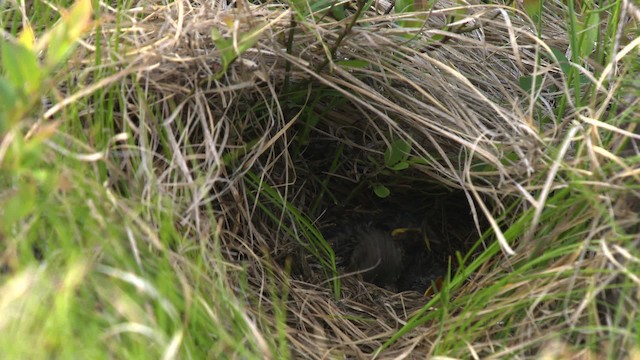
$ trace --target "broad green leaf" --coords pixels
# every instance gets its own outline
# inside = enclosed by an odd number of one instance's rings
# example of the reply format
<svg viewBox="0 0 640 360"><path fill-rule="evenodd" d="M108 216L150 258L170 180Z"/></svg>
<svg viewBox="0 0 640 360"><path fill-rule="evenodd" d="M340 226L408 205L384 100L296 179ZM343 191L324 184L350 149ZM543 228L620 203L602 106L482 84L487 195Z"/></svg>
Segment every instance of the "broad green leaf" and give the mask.
<svg viewBox="0 0 640 360"><path fill-rule="evenodd" d="M42 71L39 65L36 54L21 44L16 44L6 41L2 45L2 64L5 70L5 75L10 85L14 89L22 89L25 95L39 88L43 77Z"/></svg>
<svg viewBox="0 0 640 360"><path fill-rule="evenodd" d="M541 14L543 0L523 0L522 3L524 10L536 23L539 18Z"/></svg>
<svg viewBox="0 0 640 360"><path fill-rule="evenodd" d="M560 67L565 76L569 74L571 67L570 63L566 56L565 57L564 53L557 49L552 47L551 50L553 54L558 61Z"/></svg>
<svg viewBox="0 0 640 360"><path fill-rule="evenodd" d="M599 17L599 13L595 11L591 11L588 15L585 23L581 38L580 49L580 57L587 57L591 53L595 46L600 28L599 27L600 18Z"/></svg>
<svg viewBox="0 0 640 360"><path fill-rule="evenodd" d="M526 92L531 92L533 85L533 83L534 77L527 75L528 76L523 76L519 78L519 84L522 89ZM537 76L535 79L535 83L537 88L539 88L541 84L542 80L542 76Z"/></svg>

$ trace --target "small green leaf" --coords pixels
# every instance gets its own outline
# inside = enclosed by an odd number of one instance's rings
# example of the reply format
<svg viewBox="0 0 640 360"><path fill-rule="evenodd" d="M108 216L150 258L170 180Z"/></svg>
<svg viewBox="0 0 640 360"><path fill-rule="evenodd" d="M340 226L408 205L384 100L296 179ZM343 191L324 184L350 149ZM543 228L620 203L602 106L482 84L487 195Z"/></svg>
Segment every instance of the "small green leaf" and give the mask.
<svg viewBox="0 0 640 360"><path fill-rule="evenodd" d="M225 39L216 28L211 28L211 36L214 43L216 47L220 52L222 63L222 70L216 75L220 76L226 72L230 64L235 60L236 56L233 50L233 41L230 39Z"/></svg>
<svg viewBox="0 0 640 360"><path fill-rule="evenodd" d="M217 42L222 39L223 39L222 35L220 33L217 29L213 28L211 30L211 35L212 39L216 45L217 47Z"/></svg>
<svg viewBox="0 0 640 360"><path fill-rule="evenodd" d="M242 54L255 45L259 39L259 34L261 33L257 30L253 30L240 36L240 40L238 46L238 56Z"/></svg>
<svg viewBox="0 0 640 360"><path fill-rule="evenodd" d="M378 184L374 186L374 193L380 198L385 198L389 196L390 194L390 190L385 186L381 184Z"/></svg>
<svg viewBox="0 0 640 360"><path fill-rule="evenodd" d="M519 84L522 89L526 92L528 92L532 91L534 77L527 75L528 76L523 76L519 78ZM542 81L542 77L540 76L536 76L535 80L536 88L540 88Z"/></svg>
<svg viewBox="0 0 640 360"><path fill-rule="evenodd" d="M410 143L400 139L392 142L390 147L385 151L384 157L385 165L391 167L402 161L405 161L409 156L411 149L411 145Z"/></svg>
<svg viewBox="0 0 640 360"><path fill-rule="evenodd" d="M564 53L559 50L555 48L551 48L551 50L554 56L558 61L560 67L562 71L565 76L568 75L571 68L570 62L564 54ZM551 59L555 61L553 58Z"/></svg>
<svg viewBox="0 0 640 360"><path fill-rule="evenodd" d="M259 40L259 31L252 31L245 34L240 34L237 49L233 45L233 38L225 39L216 28L211 28L211 37L215 44L217 49L221 52L222 64L223 69L216 76L220 76L226 72L228 68L238 56L242 54L252 47Z"/></svg>
<svg viewBox="0 0 640 360"><path fill-rule="evenodd" d="M390 167L392 170L397 171L403 170L408 168L409 167L409 163L405 161L402 161Z"/></svg>
<svg viewBox="0 0 640 360"><path fill-rule="evenodd" d="M334 5L331 9L331 13L336 20L342 20L346 18L347 17L344 4L340 4L342 5Z"/></svg>

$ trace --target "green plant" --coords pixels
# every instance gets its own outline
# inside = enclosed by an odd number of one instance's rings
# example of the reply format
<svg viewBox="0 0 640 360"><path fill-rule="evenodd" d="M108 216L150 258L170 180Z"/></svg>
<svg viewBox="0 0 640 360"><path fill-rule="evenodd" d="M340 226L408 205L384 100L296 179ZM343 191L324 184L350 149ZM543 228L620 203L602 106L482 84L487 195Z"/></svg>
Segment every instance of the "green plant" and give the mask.
<svg viewBox="0 0 640 360"><path fill-rule="evenodd" d="M261 33L264 29L264 27L261 29L257 29L244 33L235 33L230 37L224 37L217 29L213 28L211 30L211 37L215 44L221 55L222 69L215 74L214 78L218 79L226 73L230 65L240 56L252 47L253 47L258 40ZM229 27L233 28L232 23L229 23Z"/></svg>
<svg viewBox="0 0 640 360"><path fill-rule="evenodd" d="M1 41L1 47L3 75L0 79L0 134L8 131L28 114L44 92L51 86L50 82L56 80L50 77L60 65L69 58L76 46L78 39L90 28L92 9L90 0L78 0L74 6L62 13L62 20L37 40L32 29L27 22L16 42L6 39ZM44 59L40 60L40 53L44 53Z"/></svg>
<svg viewBox="0 0 640 360"><path fill-rule="evenodd" d="M391 172L396 172L404 170L410 167L413 161L417 161L417 157L411 157L411 152L412 146L410 142L400 139L399 139L392 142L389 147L385 151L383 164L377 163L374 159L370 158L371 161L377 166L378 170L377 172L384 174L388 174ZM374 183L372 186L375 194L380 198L386 198L391 194L391 190L388 187L381 183Z"/></svg>

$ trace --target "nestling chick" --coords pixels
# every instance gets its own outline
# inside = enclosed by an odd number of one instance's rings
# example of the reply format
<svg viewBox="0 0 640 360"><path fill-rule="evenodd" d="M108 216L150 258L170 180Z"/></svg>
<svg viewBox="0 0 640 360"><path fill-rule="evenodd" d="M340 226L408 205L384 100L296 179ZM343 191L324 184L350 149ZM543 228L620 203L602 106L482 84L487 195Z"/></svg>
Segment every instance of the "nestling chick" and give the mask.
<svg viewBox="0 0 640 360"><path fill-rule="evenodd" d="M353 250L350 263L350 267L355 271L362 271L363 280L385 288L391 291L397 291L397 283L404 269L404 252L401 246L395 241L391 235L376 229L362 229L357 233L358 240Z"/></svg>

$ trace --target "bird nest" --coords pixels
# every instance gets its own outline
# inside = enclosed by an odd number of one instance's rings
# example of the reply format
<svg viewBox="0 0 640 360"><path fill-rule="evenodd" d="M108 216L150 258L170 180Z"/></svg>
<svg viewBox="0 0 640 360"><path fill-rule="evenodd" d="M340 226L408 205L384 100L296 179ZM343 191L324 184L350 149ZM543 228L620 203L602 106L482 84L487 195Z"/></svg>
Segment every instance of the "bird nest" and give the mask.
<svg viewBox="0 0 640 360"><path fill-rule="evenodd" d="M149 170L137 173L130 163L122 162L123 173L144 177L144 191L161 191L181 210L180 226L197 235L210 251L218 251L235 270L226 272L226 285L238 292L245 285L244 297L261 304L252 316L260 320L259 333L276 328L276 318L264 317L275 309L274 298L286 293L286 337L293 355L305 358L389 356L429 355L442 327L423 317L437 305L431 301L445 284L455 283L455 297L467 295L493 281L503 254L514 254L520 245L506 240L502 232L523 209L523 188L549 164L543 146L559 144L570 123L536 124L527 115L531 105L537 113L555 116L544 104L560 96L543 88L544 101L532 105L518 81L539 67L546 67L548 79L557 80L559 65L548 58L539 63L535 55L539 40L534 27L509 7L476 4L463 16L445 2L421 16L425 27L399 28L400 15L384 15L385 9L364 9L358 22L350 22L359 7L346 8L347 17L340 21L324 11L304 18L279 3L227 7L221 3L177 3L123 15L122 21L131 25L122 33L124 50L128 65L120 73L123 88L131 90L117 121L119 129L131 131ZM465 270L478 254L497 243L499 251L479 267ZM561 21L543 21L545 36L562 33ZM479 341L474 348L479 354L492 353L491 343ZM564 51L568 45L556 38L554 47ZM453 15L461 17L453 27L446 24ZM105 35L113 24L104 23Z"/></svg>

